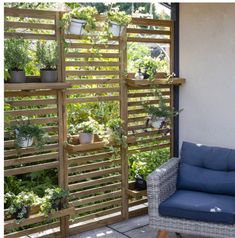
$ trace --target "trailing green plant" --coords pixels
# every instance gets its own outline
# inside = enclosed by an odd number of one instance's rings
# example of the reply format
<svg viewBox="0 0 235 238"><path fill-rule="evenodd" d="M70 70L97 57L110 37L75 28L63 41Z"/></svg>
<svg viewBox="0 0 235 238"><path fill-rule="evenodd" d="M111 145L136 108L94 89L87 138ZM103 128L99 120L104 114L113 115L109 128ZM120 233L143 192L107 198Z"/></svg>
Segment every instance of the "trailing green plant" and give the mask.
<svg viewBox="0 0 235 238"><path fill-rule="evenodd" d="M96 134L100 134L98 135L104 134L104 127L103 125L98 123L97 121L90 117L89 116L89 120L87 121L85 121L79 124L75 127L76 132L91 133Z"/></svg>
<svg viewBox="0 0 235 238"><path fill-rule="evenodd" d="M149 104L148 105L148 101L142 104L144 109L149 115L154 117L156 118L163 117L167 119L169 119L178 115L182 110L182 109L178 111L173 108L172 108L169 106L168 106L163 97L161 92L157 87L155 90L155 94L156 96L159 100L159 105L157 106Z"/></svg>
<svg viewBox="0 0 235 238"><path fill-rule="evenodd" d="M61 199L65 199L67 198L69 194L68 190L65 190L59 187L54 187L56 188L50 188L46 189L45 194L45 195L42 199L41 205L40 208L42 213L46 216L48 216L48 214L54 211L57 211L67 207L67 204L61 201Z"/></svg>
<svg viewBox="0 0 235 238"><path fill-rule="evenodd" d="M4 199L4 204L7 204L9 209L9 213L12 215L14 215L18 223L22 221L22 219L27 218L29 215L29 210L32 205L36 205L40 204L41 200L39 197L32 192L27 192L23 191L16 195L15 194L10 192L5 194Z"/></svg>
<svg viewBox="0 0 235 238"><path fill-rule="evenodd" d="M109 10L107 14L109 23L112 22L114 22L118 24L123 26L128 25L131 21L131 16L125 13L127 12L123 11L119 11L119 8L113 8Z"/></svg>
<svg viewBox="0 0 235 238"><path fill-rule="evenodd" d="M25 121L22 121L18 124L14 126L12 126L13 131L14 130L16 137L16 146L17 146L26 138L33 138L37 141L35 141L35 145L40 148L45 144L45 134L42 128L38 125L32 125L29 120Z"/></svg>
<svg viewBox="0 0 235 238"><path fill-rule="evenodd" d="M125 135L125 131L123 130L122 125L123 121L119 118L115 118L108 121L107 126L110 130L111 136L113 140L116 144L121 145L125 147L127 147L127 136Z"/></svg>
<svg viewBox="0 0 235 238"><path fill-rule="evenodd" d="M87 32L96 30L96 20L95 15L98 14L98 13L95 7L88 6L86 7L81 7L83 6L74 9L68 13L65 13L62 18L63 24L66 28L68 28L71 21L71 19L75 19L82 20L86 21L85 27L84 27Z"/></svg>
<svg viewBox="0 0 235 238"><path fill-rule="evenodd" d="M58 58L58 52L57 54L58 48L56 42L50 41L41 41L43 42L38 41L37 43L36 52L37 61L39 62L41 69L48 70L55 70L57 66Z"/></svg>
<svg viewBox="0 0 235 238"><path fill-rule="evenodd" d="M29 63L30 59L28 55L29 42L23 39L19 38L17 39L8 39L4 41L4 59L5 69L9 70L10 71L17 71L24 70L27 64Z"/></svg>
<svg viewBox="0 0 235 238"><path fill-rule="evenodd" d="M169 148L165 148L161 149L157 149L146 152L137 153L130 156L129 158L130 178L130 179L134 179L137 174L141 176L142 178L146 180L148 175L164 163L170 158L170 152Z"/></svg>

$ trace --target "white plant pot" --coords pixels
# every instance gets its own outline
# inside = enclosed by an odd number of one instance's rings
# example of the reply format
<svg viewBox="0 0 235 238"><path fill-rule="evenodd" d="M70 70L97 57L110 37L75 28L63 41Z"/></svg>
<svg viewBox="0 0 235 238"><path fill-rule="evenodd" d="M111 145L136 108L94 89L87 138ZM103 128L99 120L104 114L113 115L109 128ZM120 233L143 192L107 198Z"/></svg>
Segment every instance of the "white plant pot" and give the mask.
<svg viewBox="0 0 235 238"><path fill-rule="evenodd" d="M25 137L21 137L19 141L18 139L18 146L22 148L26 148L32 146L33 142L34 142L33 137L29 136ZM19 131L16 129L15 131L17 139L19 138Z"/></svg>
<svg viewBox="0 0 235 238"><path fill-rule="evenodd" d="M112 129L108 128L107 131L108 138L109 142L114 142L115 141L114 138Z"/></svg>
<svg viewBox="0 0 235 238"><path fill-rule="evenodd" d="M150 123L153 128L160 129L161 126L163 121L165 121L165 118L163 117L160 117L156 118L151 118Z"/></svg>
<svg viewBox="0 0 235 238"><path fill-rule="evenodd" d="M86 23L86 21L85 20L71 19L69 30L69 33L72 34L81 35L85 33L85 32L83 28L83 27Z"/></svg>
<svg viewBox="0 0 235 238"><path fill-rule="evenodd" d="M125 27L118 24L115 22L111 22L109 28L109 33L110 33L114 36L120 36L124 28Z"/></svg>
<svg viewBox="0 0 235 238"><path fill-rule="evenodd" d="M93 143L94 139L94 134L92 133L79 133L79 140L80 144L89 144Z"/></svg>

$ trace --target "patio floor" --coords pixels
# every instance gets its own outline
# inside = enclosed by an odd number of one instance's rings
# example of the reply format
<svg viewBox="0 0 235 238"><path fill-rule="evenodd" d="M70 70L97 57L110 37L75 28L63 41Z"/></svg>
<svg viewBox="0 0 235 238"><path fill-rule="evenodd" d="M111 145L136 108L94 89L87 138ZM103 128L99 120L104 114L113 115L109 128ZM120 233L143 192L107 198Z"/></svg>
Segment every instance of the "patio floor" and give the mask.
<svg viewBox="0 0 235 238"><path fill-rule="evenodd" d="M148 225L148 215L144 215L134 218L128 219L127 221L123 221L112 225L107 226L93 230L82 233L78 235L71 236L70 238L144 238L156 238L156 233L158 232L154 229L150 229ZM204 238L206 237L187 235L181 234L181 238ZM168 234L168 238L179 238L173 233Z"/></svg>

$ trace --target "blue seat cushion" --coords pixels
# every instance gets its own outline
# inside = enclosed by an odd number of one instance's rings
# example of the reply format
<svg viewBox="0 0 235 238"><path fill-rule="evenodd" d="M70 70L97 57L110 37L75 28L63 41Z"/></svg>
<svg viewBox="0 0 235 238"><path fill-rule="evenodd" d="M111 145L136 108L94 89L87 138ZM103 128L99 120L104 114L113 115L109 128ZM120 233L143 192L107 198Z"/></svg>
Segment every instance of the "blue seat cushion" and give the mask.
<svg viewBox="0 0 235 238"><path fill-rule="evenodd" d="M178 175L177 182L177 189L185 189L205 192L210 193L229 195L235 196L235 149L229 149L217 147L212 147L199 145L188 142L184 142L182 146L181 153L181 158Z"/></svg>
<svg viewBox="0 0 235 238"><path fill-rule="evenodd" d="M177 190L173 195L159 205L159 213L161 216L181 218L199 221L218 223L231 224L235 224L235 197L226 195L212 194L194 191L184 190Z"/></svg>

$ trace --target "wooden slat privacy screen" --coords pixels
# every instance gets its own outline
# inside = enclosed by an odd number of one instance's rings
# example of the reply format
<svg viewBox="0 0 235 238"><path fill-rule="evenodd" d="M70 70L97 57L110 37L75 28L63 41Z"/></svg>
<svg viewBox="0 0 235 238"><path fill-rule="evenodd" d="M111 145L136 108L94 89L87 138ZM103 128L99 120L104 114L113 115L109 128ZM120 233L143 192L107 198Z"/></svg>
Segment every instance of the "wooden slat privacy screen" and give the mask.
<svg viewBox="0 0 235 238"><path fill-rule="evenodd" d="M166 135L160 131L145 130L145 116L141 104L147 100L154 104L159 103L154 99L153 90L148 87L136 88L128 87L125 82L125 74L127 70L127 45L132 42L144 44L169 44L170 51L173 52L173 22L150 19L133 18L131 23L121 36L110 38L106 43L87 41L85 36L66 34L61 30L60 19L64 13L51 11L13 9L5 8L5 38L14 38L19 37L32 40L50 40L57 41L59 52L58 77L63 86L47 89L24 90L10 89L10 85L5 87L5 101L15 109L4 113L13 117L11 124L15 124L18 116L28 116L33 124L41 124L49 135L49 139L42 152L32 147L16 151L13 141L5 134L5 176L14 176L53 168L58 175L58 183L61 187L69 189L70 193L69 202L76 209L73 215L69 209L55 214L53 220L44 219L35 215L26 220L23 224L5 223L5 237L19 237L45 231L54 228L47 233L43 233L43 237L64 237L118 221L147 212L147 195L132 197L128 191L129 182L128 177L128 156L158 148L172 148L172 130ZM67 139L67 114L66 109L74 104L95 103L98 107L108 102L114 102L124 123L125 132L128 136L135 135L136 143L130 145L126 148L117 148L117 155L113 158L113 151L106 148L96 150L88 153L84 152L79 152L72 154L68 154L64 143ZM166 101L172 106L173 94L173 86L161 85L161 89ZM38 82L38 77L27 77L28 82ZM170 65L172 72L173 57L171 52ZM148 26L155 26L155 29L148 30ZM68 47L64 50L65 41ZM143 30L140 26L147 26ZM22 22L17 21L24 18ZM17 227L21 229L13 230Z"/></svg>

